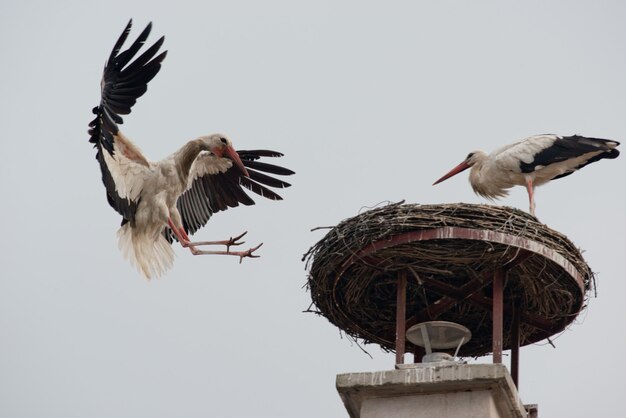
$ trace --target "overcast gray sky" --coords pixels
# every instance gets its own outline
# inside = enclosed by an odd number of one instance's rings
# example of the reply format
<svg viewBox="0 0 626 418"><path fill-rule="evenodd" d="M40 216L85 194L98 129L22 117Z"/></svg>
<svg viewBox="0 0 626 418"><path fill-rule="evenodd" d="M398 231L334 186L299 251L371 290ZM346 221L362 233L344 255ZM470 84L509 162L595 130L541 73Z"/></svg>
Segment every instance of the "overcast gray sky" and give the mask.
<svg viewBox="0 0 626 418"><path fill-rule="evenodd" d="M618 1L472 1L423 2L295 1L26 1L4 0L0 5L0 159L0 225L5 237L0 244L0 417L239 417L249 415L273 417L347 417L333 384L337 373L392 369L394 357L368 345L372 360L321 317L302 313L310 303L301 255L325 233L312 227L334 224L380 202L406 200L413 203L486 202L473 194L464 174L432 188L431 184L475 149L488 150L539 133L575 134L625 140L626 126L626 3ZM259 258L239 265L234 257L194 257L177 246L175 267L163 278L147 282L124 260L117 248L118 215L108 206L86 129L98 100L103 63L130 16L134 18L133 38L150 20L154 25L150 41L164 35L168 54L163 67L122 127L150 159L158 160L199 135L223 131L238 148L271 148L287 154L280 162L296 171L281 203L257 200L258 204L218 214L196 235L203 239L220 239L248 230L248 244L264 243ZM540 404L541 417L614 416L623 406L623 302L626 291L623 263L626 247L625 158L603 161L537 190L537 217L579 245L597 277L598 294L576 323L555 340L556 349L543 343L521 349L521 390L523 402ZM526 190L518 188L502 203L527 210Z"/></svg>

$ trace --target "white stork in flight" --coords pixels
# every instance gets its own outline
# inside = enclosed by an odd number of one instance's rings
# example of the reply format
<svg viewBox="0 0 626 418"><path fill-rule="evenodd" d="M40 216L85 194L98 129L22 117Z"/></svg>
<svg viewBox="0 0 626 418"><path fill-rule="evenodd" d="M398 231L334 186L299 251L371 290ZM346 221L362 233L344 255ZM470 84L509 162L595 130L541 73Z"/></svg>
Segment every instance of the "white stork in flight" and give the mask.
<svg viewBox="0 0 626 418"><path fill-rule="evenodd" d="M262 157L281 157L282 153L266 150L235 150L227 137L220 134L202 136L187 143L171 155L158 162L149 161L141 152L117 127L124 122L120 115L129 114L137 99L146 92L148 83L158 72L167 51L157 54L164 41L164 36L137 57L151 30L151 22L127 50L120 51L131 30L132 19L117 41L106 63L101 83L101 103L92 110L96 117L89 125L90 141L97 150L96 158L99 163L108 202L122 217L122 225L118 232L119 246L125 257L148 278L160 275L172 266L174 257L171 243L174 238L194 254L222 254L243 257L258 257L253 253L262 244L244 251L232 251L230 247L244 244L238 240L246 233L224 241L192 242L189 236L205 225L213 213L243 204L250 205L255 203L244 191L244 187L259 195L272 200L281 200L280 196L265 186L283 188L291 185L261 172L279 175L290 175L294 172L282 167L258 161ZM208 245L226 245L225 251L211 251L198 248Z"/></svg>
<svg viewBox="0 0 626 418"><path fill-rule="evenodd" d="M535 217L534 188L555 179L567 176L587 165L604 158L613 159L619 155L618 141L578 136L562 136L548 134L533 136L513 144L504 146L488 154L482 151L471 152L464 161L438 180L433 185L437 184L471 167L469 180L475 193L489 199L504 197L508 194L508 189L516 185L525 186L529 195L530 213Z"/></svg>

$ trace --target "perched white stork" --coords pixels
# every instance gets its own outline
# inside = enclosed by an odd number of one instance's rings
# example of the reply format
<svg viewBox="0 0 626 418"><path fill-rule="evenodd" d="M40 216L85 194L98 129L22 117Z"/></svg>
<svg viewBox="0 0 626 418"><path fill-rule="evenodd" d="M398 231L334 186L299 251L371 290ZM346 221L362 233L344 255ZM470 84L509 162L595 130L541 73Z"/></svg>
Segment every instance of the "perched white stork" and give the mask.
<svg viewBox="0 0 626 418"><path fill-rule="evenodd" d="M525 186L529 194L530 212L535 217L534 188L555 179L564 177L591 163L605 158L612 159L618 156L619 152L616 148L620 142L610 140L584 137L576 135L572 136L562 136L548 134L533 136L513 144L507 145L497 149L488 155L482 151L471 152L464 161L438 180L433 185L437 184L471 167L469 180L475 193L489 199L504 197L508 194L507 189L517 185Z"/></svg>
<svg viewBox="0 0 626 418"><path fill-rule="evenodd" d="M96 158L99 162L109 204L123 217L121 227L118 232L119 246L123 253L147 278L160 275L172 266L174 257L171 241L175 238L194 255L207 254L235 255L241 258L258 256L253 253L261 244L246 251L231 251L230 247L244 244L238 240L246 233L224 241L192 242L188 236L206 224L213 213L243 204L250 205L255 203L244 191L242 186L263 197L280 201L280 196L266 187L284 188L291 185L261 172L289 176L294 172L282 167L258 161L262 157L280 157L282 153L266 150L235 151L230 140L222 134L202 136L187 143L173 154L158 162L149 161L141 152L117 127L124 122L120 116L129 114L137 99L146 92L148 82L157 74L166 55L166 51L156 55L163 43L164 36L135 59L150 33L151 22L127 50L120 51L131 30L132 19L117 41L106 63L101 83L101 102L93 111L96 116L89 126L90 141L97 150ZM225 251L210 251L197 248L206 245L226 245Z"/></svg>

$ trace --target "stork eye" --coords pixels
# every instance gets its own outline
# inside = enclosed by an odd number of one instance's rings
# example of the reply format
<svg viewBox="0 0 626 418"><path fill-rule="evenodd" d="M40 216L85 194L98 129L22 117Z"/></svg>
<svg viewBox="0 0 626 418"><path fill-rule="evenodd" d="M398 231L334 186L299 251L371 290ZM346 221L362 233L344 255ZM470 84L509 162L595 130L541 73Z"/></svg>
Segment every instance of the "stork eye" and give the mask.
<svg viewBox="0 0 626 418"><path fill-rule="evenodd" d="M474 153L475 152L472 152L468 154L466 158L466 160L469 160L472 156L473 158Z"/></svg>
<svg viewBox="0 0 626 418"><path fill-rule="evenodd" d="M223 137L220 137L220 141L224 144L227 144L227 139Z"/></svg>

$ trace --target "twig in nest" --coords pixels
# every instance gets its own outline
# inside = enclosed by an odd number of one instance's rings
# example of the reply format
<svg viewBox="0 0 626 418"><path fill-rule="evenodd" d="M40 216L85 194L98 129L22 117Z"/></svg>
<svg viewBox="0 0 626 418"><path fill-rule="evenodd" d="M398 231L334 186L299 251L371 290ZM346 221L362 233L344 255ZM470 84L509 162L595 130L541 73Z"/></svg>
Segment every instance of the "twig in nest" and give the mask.
<svg viewBox="0 0 626 418"><path fill-rule="evenodd" d="M315 227L311 229L310 228L310 233L311 232L322 229L331 229L335 227L333 226L317 226L319 227Z"/></svg>

